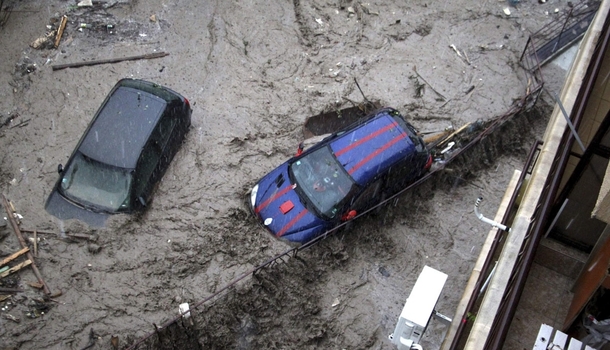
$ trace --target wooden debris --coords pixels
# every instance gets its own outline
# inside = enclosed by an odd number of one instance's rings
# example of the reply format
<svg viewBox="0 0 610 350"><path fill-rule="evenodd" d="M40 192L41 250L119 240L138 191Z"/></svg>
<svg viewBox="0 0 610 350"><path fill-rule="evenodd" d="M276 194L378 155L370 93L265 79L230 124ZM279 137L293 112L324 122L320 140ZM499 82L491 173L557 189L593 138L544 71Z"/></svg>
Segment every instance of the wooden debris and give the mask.
<svg viewBox="0 0 610 350"><path fill-rule="evenodd" d="M37 253L37 240L38 240L37 236L37 232L38 231L34 230L34 244L33 242L34 248L34 257L38 258Z"/></svg>
<svg viewBox="0 0 610 350"><path fill-rule="evenodd" d="M10 295L0 295L0 302L4 301L5 300L10 298L12 296Z"/></svg>
<svg viewBox="0 0 610 350"><path fill-rule="evenodd" d="M67 16L65 15L63 15L59 26L55 40L54 45L55 48L58 48L60 42L67 22Z"/></svg>
<svg viewBox="0 0 610 350"><path fill-rule="evenodd" d="M450 44L452 45L449 45L455 52L458 56L459 57L465 60L465 62L469 65L471 65L471 63L468 58L465 51L463 56L461 52L460 52L454 44Z"/></svg>
<svg viewBox="0 0 610 350"><path fill-rule="evenodd" d="M138 60L145 59L151 59L164 57L169 55L169 53L163 52L158 52L149 54L134 56L97 60L87 61L55 65L51 66L53 71L59 70L67 68L75 68L85 66L90 66L102 64L115 63L126 61Z"/></svg>
<svg viewBox="0 0 610 350"><path fill-rule="evenodd" d="M72 238L86 239L87 240L93 242L97 241L98 237L97 235L93 234L73 233L67 233L66 236Z"/></svg>
<svg viewBox="0 0 610 350"><path fill-rule="evenodd" d="M468 57L466 50L463 51L465 59L468 65L471 65L471 63Z"/></svg>
<svg viewBox="0 0 610 350"><path fill-rule="evenodd" d="M84 239L92 242L96 242L99 238L98 234L75 233L66 233L63 235L59 233L52 232L46 231L33 230L21 229L21 232L31 233L35 236L34 240L38 243L37 234L47 234L54 235L60 238L60 239L64 239L68 238L69 240L76 239Z"/></svg>
<svg viewBox="0 0 610 350"><path fill-rule="evenodd" d="M10 274L18 271L24 267L26 267L33 263L32 262L32 261L28 259L10 268L6 271L0 274L0 278L2 278L7 276Z"/></svg>
<svg viewBox="0 0 610 350"><path fill-rule="evenodd" d="M7 319L12 321L16 323L20 323L20 319L10 314L5 314L2 316Z"/></svg>
<svg viewBox="0 0 610 350"><path fill-rule="evenodd" d="M416 66L414 64L413 69L413 70L419 78L423 81L438 95L445 100L447 100L447 98L439 92L417 72Z"/></svg>
<svg viewBox="0 0 610 350"><path fill-rule="evenodd" d="M118 335L115 335L111 336L111 344L115 350L118 350L119 348L119 339Z"/></svg>
<svg viewBox="0 0 610 350"><path fill-rule="evenodd" d="M39 234L49 234L58 235L57 233L51 232L46 231L34 230L21 229L21 232L28 233L32 233L37 232Z"/></svg>
<svg viewBox="0 0 610 350"><path fill-rule="evenodd" d="M461 58L463 57L459 50L457 48L454 44L451 44L450 46L459 57Z"/></svg>
<svg viewBox="0 0 610 350"><path fill-rule="evenodd" d="M10 127L10 129L11 129L15 128L20 127L20 128L28 125L30 120L32 119L27 119L25 120L24 120L17 124Z"/></svg>
<svg viewBox="0 0 610 350"><path fill-rule="evenodd" d="M436 145L439 147L440 147L445 144L445 142L449 141L450 140L468 127L473 123L471 122L469 122L458 129L445 138Z"/></svg>
<svg viewBox="0 0 610 350"><path fill-rule="evenodd" d="M28 252L30 248L26 247L19 251L10 255L10 256L4 259L0 262L0 267L1 267L7 264L18 257Z"/></svg>
<svg viewBox="0 0 610 350"><path fill-rule="evenodd" d="M434 144L432 143L438 142L442 139L444 139L450 134L453 132L453 129L448 129L434 135L426 136L424 139L424 143L427 145Z"/></svg>
<svg viewBox="0 0 610 350"><path fill-rule="evenodd" d="M27 284L32 287L37 289L41 289L45 286L43 284L36 282L28 282Z"/></svg>
<svg viewBox="0 0 610 350"><path fill-rule="evenodd" d="M14 207L6 198L3 194L2 197L2 203L7 214L7 217L22 247L26 249L27 245L24 239L18 224L13 214L15 213ZM33 257L32 253L28 251L27 254L29 260L33 271L39 282L44 286L44 290L45 294L50 295L51 293L48 287L44 281L36 264Z"/></svg>
<svg viewBox="0 0 610 350"><path fill-rule="evenodd" d="M55 31L52 31L38 38L31 43L30 42L30 47L34 48L35 49L42 49L43 47L47 47L47 45L52 45L52 41L55 36L56 36Z"/></svg>
<svg viewBox="0 0 610 350"><path fill-rule="evenodd" d="M12 288L4 287L0 287L0 292L3 293L16 293L21 292L24 290L17 288Z"/></svg>

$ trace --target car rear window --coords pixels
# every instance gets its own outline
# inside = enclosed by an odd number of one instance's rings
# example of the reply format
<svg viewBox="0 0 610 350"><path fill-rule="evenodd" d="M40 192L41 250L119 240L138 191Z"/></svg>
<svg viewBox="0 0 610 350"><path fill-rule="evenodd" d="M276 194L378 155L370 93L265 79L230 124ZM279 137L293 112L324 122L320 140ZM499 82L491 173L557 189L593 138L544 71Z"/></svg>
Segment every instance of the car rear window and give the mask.
<svg viewBox="0 0 610 350"><path fill-rule="evenodd" d="M402 116L398 114L391 115L399 125L407 134L415 146L417 151L420 152L424 150L424 145L421 139L417 134L417 132L413 126L404 120Z"/></svg>

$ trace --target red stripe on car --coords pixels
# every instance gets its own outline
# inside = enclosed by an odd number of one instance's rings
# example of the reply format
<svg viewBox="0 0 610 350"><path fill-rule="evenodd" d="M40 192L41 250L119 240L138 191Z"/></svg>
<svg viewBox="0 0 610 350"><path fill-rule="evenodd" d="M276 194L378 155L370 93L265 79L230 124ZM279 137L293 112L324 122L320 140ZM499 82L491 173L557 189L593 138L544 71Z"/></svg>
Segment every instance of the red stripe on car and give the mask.
<svg viewBox="0 0 610 350"><path fill-rule="evenodd" d="M260 210L261 210L274 201L285 194L290 190L291 190L293 186L292 185L288 185L280 191L278 192L255 208L255 213L259 214Z"/></svg>
<svg viewBox="0 0 610 350"><path fill-rule="evenodd" d="M277 237L281 237L293 226L307 213L307 209L303 209L302 211L289 222L277 233Z"/></svg>
<svg viewBox="0 0 610 350"><path fill-rule="evenodd" d="M402 139L406 137L406 135L405 134L401 134L388 142L380 148L378 149L374 152L369 155L351 168L348 172L350 175L352 174L357 170L368 162L376 156L390 147Z"/></svg>
<svg viewBox="0 0 610 350"><path fill-rule="evenodd" d="M375 137L399 125L394 121L393 121L388 125L383 128L378 130L375 132L368 135L360 140L357 141L343 148L334 154L338 157L343 154L350 150Z"/></svg>

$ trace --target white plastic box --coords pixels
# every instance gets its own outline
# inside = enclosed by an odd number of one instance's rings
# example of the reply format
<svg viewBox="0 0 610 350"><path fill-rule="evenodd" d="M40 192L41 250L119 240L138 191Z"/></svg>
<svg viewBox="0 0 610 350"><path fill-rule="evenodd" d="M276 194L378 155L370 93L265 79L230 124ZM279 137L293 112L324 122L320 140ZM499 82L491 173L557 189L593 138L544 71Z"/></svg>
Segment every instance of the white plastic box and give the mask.
<svg viewBox="0 0 610 350"><path fill-rule="evenodd" d="M418 344L434 312L436 304L439 298L447 278L446 274L425 265L423 270L419 276L404 306L394 332L390 338L393 344L397 345L399 350L406 350L411 349L412 344Z"/></svg>

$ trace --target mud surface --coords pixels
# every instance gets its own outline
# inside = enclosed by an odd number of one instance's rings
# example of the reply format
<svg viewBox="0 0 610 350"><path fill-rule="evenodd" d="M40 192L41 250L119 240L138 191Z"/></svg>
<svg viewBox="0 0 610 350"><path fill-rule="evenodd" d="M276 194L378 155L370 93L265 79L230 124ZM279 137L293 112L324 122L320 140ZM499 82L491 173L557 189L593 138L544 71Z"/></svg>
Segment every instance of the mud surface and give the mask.
<svg viewBox="0 0 610 350"><path fill-rule="evenodd" d="M307 117L364 100L355 83L356 78L367 98L398 109L422 132L432 132L505 113L526 91L527 78L517 62L530 33L568 9L567 1L522 1L515 7L501 1L462 0L442 2L412 1L251 1L137 0L95 1L92 8L79 8L73 0L15 0L2 2L14 10L0 29L0 189L22 217L21 229L39 231L36 262L52 293L62 292L54 301L45 300L42 292L28 284L37 280L29 267L0 281L0 286L23 289L0 303L0 349L51 349L112 349L111 337L117 335L121 349L177 315L179 303L197 303L273 255L291 248L272 237L254 222L245 205L244 194L261 176L290 157L303 137L302 126ZM472 152L469 163L433 179L376 215L357 220L348 230L327 239L286 263L244 282L217 301L193 313L199 325L193 337L208 348L393 348L389 339L404 303L424 264L449 274L437 311L453 318L455 309L489 227L476 219L472 207L477 196L484 196L483 213L493 216L514 169L521 169L530 145L543 134L547 111L538 111L510 125L498 142ZM57 178L57 163L64 164L107 92L123 76L154 81L184 94L193 105L192 129L157 190L149 210L140 217L113 216L106 229L93 230L77 222L59 222L44 211L44 203ZM160 52L170 53L168 57L54 71L51 65ZM34 49L29 45L56 25L64 13L69 19L59 47ZM17 239L10 229L0 226L0 258L21 249ZM446 328L433 320L422 342L425 348L438 348ZM566 72L550 64L545 70L548 88L558 92ZM98 240L89 242L69 234L95 234Z"/></svg>

